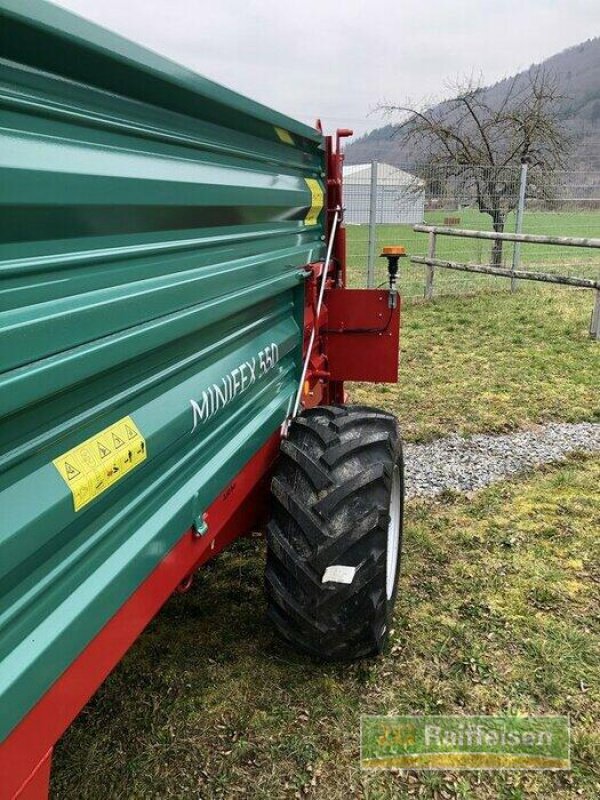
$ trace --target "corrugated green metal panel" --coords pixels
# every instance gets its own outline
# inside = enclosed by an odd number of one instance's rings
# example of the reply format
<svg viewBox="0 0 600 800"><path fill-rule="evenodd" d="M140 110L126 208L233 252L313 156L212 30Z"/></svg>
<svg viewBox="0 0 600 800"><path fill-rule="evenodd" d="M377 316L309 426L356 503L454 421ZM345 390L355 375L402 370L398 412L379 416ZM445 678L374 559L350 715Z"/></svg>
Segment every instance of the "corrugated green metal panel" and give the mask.
<svg viewBox="0 0 600 800"><path fill-rule="evenodd" d="M48 72L156 106L185 114L200 120L271 138L272 126L278 126L319 145L320 137L314 129L210 81L171 61L155 54L55 6L38 0L2 0L0 7L2 15L1 44L3 57Z"/></svg>
<svg viewBox="0 0 600 800"><path fill-rule="evenodd" d="M7 734L99 630L284 419L299 378L303 266L323 255L323 213L315 226L304 223L312 201L306 178L323 182L324 156L318 133L48 5L0 0L0 350L0 711L0 739ZM53 461L128 415L146 440L145 461L75 512L72 494ZM201 406L212 384L232 387L225 378L247 363L226 407ZM191 400L197 401L205 418L195 420Z"/></svg>

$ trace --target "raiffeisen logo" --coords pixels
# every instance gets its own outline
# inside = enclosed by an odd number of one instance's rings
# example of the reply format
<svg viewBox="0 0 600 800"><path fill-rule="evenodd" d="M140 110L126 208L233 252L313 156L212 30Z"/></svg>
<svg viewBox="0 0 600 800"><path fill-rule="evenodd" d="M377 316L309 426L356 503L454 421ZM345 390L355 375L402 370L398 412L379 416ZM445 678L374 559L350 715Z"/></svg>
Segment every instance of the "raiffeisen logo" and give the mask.
<svg viewBox="0 0 600 800"><path fill-rule="evenodd" d="M276 366L279 360L279 352L276 344L272 343L260 351L249 360L245 361L224 375L219 381L212 384L203 391L199 400L190 399L193 416L193 433L199 425L206 422L240 395L246 391Z"/></svg>
<svg viewBox="0 0 600 800"><path fill-rule="evenodd" d="M534 717L452 716L399 717L365 716L361 722L361 766L365 769L415 769L438 770L520 769L559 770L570 769L570 732L568 718L544 716Z"/></svg>

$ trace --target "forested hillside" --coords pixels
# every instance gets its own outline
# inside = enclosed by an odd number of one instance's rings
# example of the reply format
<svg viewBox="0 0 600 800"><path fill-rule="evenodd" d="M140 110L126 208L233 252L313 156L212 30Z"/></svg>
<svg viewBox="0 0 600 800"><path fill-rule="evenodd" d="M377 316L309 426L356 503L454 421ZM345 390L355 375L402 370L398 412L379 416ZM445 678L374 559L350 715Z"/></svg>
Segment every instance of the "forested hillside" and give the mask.
<svg viewBox="0 0 600 800"><path fill-rule="evenodd" d="M583 168L600 171L600 37L597 37L558 53L538 65L532 65L529 69L545 68L558 79L564 99L560 105L559 113L573 137L569 160L571 168ZM400 166L404 166L418 160L418 154L399 143L396 125L386 125L363 136L348 145L346 152L347 164L362 163L376 160ZM508 82L515 80L513 76L484 89L487 101L493 105L500 102L505 95ZM516 80L525 82L528 70L517 75ZM402 102L404 98L399 97L397 102Z"/></svg>

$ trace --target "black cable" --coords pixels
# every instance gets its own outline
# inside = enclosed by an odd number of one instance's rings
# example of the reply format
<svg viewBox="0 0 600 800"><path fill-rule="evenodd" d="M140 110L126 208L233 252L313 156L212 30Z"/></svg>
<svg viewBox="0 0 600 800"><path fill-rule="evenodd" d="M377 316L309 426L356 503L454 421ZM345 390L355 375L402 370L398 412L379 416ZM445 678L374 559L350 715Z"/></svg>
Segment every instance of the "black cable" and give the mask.
<svg viewBox="0 0 600 800"><path fill-rule="evenodd" d="M388 318L384 326L375 328L356 328L332 329L323 329L321 333L338 334L342 334L346 333L353 334L366 334L383 333L387 331L390 325L393 315L393 308L390 308Z"/></svg>

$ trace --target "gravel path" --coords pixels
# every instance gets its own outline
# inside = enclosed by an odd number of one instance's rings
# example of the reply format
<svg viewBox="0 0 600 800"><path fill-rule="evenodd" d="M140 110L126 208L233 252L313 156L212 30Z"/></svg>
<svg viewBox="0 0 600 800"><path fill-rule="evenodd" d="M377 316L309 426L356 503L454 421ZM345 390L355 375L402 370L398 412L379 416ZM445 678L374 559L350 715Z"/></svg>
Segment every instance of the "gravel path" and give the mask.
<svg viewBox="0 0 600 800"><path fill-rule="evenodd" d="M454 435L426 444L405 444L406 484L408 497L431 497L445 490L468 492L482 488L494 482L539 465L560 460L573 451L600 452L600 424L591 423L553 424L541 425L531 430L503 435L477 435L466 438Z"/></svg>

